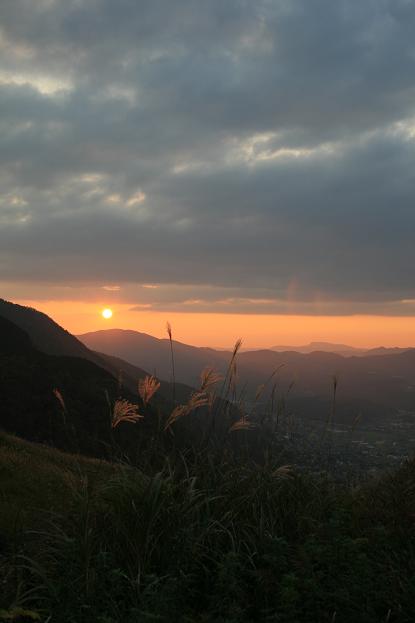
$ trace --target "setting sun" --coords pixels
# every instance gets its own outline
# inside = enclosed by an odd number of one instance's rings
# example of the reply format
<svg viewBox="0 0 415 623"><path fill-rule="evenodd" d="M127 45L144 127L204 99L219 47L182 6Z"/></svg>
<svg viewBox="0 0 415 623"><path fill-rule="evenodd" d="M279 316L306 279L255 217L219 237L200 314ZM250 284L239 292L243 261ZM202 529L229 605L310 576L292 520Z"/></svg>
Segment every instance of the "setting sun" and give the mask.
<svg viewBox="0 0 415 623"><path fill-rule="evenodd" d="M102 310L101 314L104 319L109 319L112 317L113 313L111 309L110 308L106 308Z"/></svg>
<svg viewBox="0 0 415 623"><path fill-rule="evenodd" d="M415 623L415 174L415 0L156 0L37 0L0 0L0 535L0 623L35 620L73 622L154 620L223 621Z"/></svg>

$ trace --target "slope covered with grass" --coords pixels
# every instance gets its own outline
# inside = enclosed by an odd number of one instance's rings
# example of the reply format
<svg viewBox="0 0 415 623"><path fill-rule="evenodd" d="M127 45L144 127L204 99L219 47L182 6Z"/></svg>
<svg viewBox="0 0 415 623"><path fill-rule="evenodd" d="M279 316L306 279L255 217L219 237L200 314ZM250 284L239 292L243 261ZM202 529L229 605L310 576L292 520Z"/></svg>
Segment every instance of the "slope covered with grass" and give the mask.
<svg viewBox="0 0 415 623"><path fill-rule="evenodd" d="M91 362L81 358L45 354L34 347L27 333L0 315L0 394L1 398L0 425L6 431L34 441L44 442L68 450L97 454L102 454L105 442L108 443L109 413L109 401L114 399L119 391L116 379L103 369Z"/></svg>
<svg viewBox="0 0 415 623"><path fill-rule="evenodd" d="M18 612L17 608L27 608L43 620L63 623L155 621L245 623L249 621L374 623L380 621L413 622L415 614L415 464L407 463L398 472L358 487L339 485L326 478L311 477L274 462L259 465L249 460L210 452L166 457L163 468L143 476L139 470L72 456L1 435L0 462L2 502L1 607L7 613ZM27 531L13 530L17 518Z"/></svg>
<svg viewBox="0 0 415 623"><path fill-rule="evenodd" d="M31 527L39 521L39 514L48 511L63 511L71 506L77 489L81 486L93 487L99 483L105 481L117 472L117 467L107 462L66 453L44 445L31 443L0 431L0 533L3 539L9 538L18 530Z"/></svg>

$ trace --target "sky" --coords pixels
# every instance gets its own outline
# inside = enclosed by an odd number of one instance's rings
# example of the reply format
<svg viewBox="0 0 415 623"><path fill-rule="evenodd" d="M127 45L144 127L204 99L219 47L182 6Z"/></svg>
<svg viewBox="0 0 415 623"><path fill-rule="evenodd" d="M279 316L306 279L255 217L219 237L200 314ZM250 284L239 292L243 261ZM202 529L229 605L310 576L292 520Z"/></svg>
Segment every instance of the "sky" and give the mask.
<svg viewBox="0 0 415 623"><path fill-rule="evenodd" d="M0 297L40 308L75 333L116 325L163 335L166 320L174 321L179 340L226 347L241 335L250 347L324 339L359 345L415 345L415 37L415 3L411 0L179 0L1 0L0 17ZM115 315L105 325L100 315L101 307L112 307Z"/></svg>

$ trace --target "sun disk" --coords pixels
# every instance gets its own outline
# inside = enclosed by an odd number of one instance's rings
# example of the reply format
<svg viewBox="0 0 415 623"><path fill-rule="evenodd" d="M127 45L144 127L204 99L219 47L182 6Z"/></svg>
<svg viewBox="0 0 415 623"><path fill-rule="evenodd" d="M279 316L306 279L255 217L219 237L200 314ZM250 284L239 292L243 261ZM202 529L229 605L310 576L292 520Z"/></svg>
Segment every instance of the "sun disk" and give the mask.
<svg viewBox="0 0 415 623"><path fill-rule="evenodd" d="M110 308L106 308L102 310L102 317L105 319L109 319L112 317L113 313L111 309Z"/></svg>

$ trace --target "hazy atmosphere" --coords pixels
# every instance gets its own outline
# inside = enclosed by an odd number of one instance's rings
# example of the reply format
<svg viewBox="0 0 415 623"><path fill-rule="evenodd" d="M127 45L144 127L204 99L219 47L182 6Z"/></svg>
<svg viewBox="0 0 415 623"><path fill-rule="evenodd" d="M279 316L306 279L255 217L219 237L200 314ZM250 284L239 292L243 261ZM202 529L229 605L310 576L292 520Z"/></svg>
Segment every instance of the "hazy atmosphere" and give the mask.
<svg viewBox="0 0 415 623"><path fill-rule="evenodd" d="M0 0L0 623L415 623L415 0Z"/></svg>
<svg viewBox="0 0 415 623"><path fill-rule="evenodd" d="M415 343L414 229L415 135L414 39L415 4L407 0L357 1L306 0L210 1L172 0L144 2L98 0L89 2L3 0L0 10L0 125L1 129L0 284L3 297L32 304L63 320L70 301L74 305L68 328L76 332L100 327L100 307L111 306L115 312L110 324L161 333L167 318L174 318L182 339L203 344L202 332L191 327L215 325L216 345L225 345L229 323L253 345L265 345L259 326L266 327L271 340L340 339L362 345ZM338 317L335 330L329 318Z"/></svg>

